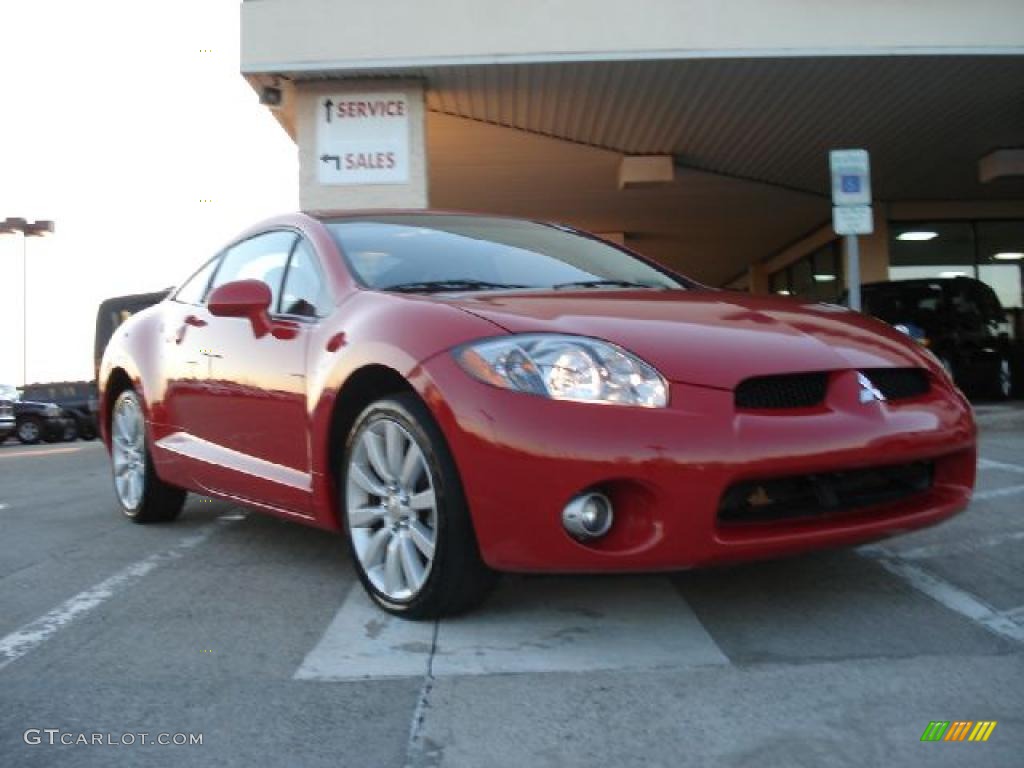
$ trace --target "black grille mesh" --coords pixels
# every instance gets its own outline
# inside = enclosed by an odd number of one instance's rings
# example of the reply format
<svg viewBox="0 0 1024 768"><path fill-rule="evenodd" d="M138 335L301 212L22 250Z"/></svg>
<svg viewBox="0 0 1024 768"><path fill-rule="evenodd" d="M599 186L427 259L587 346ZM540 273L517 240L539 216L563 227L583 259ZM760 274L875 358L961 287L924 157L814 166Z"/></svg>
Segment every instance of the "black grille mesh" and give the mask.
<svg viewBox="0 0 1024 768"><path fill-rule="evenodd" d="M927 393L930 387L928 375L923 369L913 368L894 368L890 369L870 369L862 372L888 400L897 400L917 397Z"/></svg>
<svg viewBox="0 0 1024 768"><path fill-rule="evenodd" d="M824 401L828 385L828 373L802 373L749 378L740 383L735 392L735 404L738 409L779 409L812 407L820 404ZM926 394L930 388L930 381L927 372L918 368L889 368L885 369L870 369L861 371L889 401L913 398Z"/></svg>
<svg viewBox="0 0 1024 768"><path fill-rule="evenodd" d="M735 392L735 403L737 408L756 409L776 409L810 407L820 404L824 399L827 387L828 375L824 373L806 373L759 377L748 379L740 383Z"/></svg>
<svg viewBox="0 0 1024 768"><path fill-rule="evenodd" d="M927 490L932 486L934 466L931 462L916 462L908 464L741 482L730 487L724 495L719 506L718 519L723 523L758 523L818 516L831 513L850 511L901 500Z"/></svg>

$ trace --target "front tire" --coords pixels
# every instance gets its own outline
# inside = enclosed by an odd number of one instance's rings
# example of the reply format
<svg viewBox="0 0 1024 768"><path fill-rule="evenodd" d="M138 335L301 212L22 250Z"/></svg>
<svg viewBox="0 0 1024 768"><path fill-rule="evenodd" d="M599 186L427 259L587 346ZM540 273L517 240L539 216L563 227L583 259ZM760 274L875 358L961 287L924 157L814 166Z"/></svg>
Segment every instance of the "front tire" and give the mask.
<svg viewBox="0 0 1024 768"><path fill-rule="evenodd" d="M357 418L345 446L341 471L341 510L356 571L367 593L384 611L410 619L433 619L462 612L480 603L497 579L481 558L458 472L440 430L424 404L412 394L403 394L373 402Z"/></svg>
<svg viewBox="0 0 1024 768"><path fill-rule="evenodd" d="M43 430L40 421L33 417L26 417L17 423L16 432L16 437L22 444L29 445L33 445L39 443L42 437Z"/></svg>
<svg viewBox="0 0 1024 768"><path fill-rule="evenodd" d="M177 518L185 502L186 491L163 482L157 475L147 444L144 413L140 399L135 392L129 389L119 395L112 410L110 429L111 439L111 454L115 492L124 513L132 521L140 524L171 521Z"/></svg>

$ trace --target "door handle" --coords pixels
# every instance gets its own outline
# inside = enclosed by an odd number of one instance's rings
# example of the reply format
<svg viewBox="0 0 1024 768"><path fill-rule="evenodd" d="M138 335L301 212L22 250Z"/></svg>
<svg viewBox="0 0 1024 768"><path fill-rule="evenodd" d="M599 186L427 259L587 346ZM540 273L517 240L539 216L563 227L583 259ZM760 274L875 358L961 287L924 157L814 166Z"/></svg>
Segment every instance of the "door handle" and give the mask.
<svg viewBox="0 0 1024 768"><path fill-rule="evenodd" d="M199 328L203 327L207 325L206 321L194 315L190 314L185 317L183 324L178 329L175 335L175 343L180 345L183 341L187 330L189 326Z"/></svg>

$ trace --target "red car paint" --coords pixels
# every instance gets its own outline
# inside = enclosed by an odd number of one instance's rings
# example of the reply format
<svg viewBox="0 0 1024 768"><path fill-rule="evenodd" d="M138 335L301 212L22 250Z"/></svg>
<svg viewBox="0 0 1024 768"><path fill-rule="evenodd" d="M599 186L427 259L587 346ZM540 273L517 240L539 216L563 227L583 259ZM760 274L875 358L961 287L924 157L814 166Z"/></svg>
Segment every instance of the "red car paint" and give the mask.
<svg viewBox="0 0 1024 768"><path fill-rule="evenodd" d="M242 236L285 227L304 234L316 251L336 307L326 319L297 327L282 320L258 337L246 318L213 316L208 309L167 300L133 317L118 330L105 352L99 375L102 431L108 449L112 377L127 375L144 402L155 469L165 481L327 529L340 530L342 519L334 471L341 458L331 454L330 429L336 400L351 376L367 365L385 366L403 377L427 404L449 444L463 481L482 556L495 569L528 571L615 571L671 569L858 543L936 523L967 507L974 483L976 434L970 407L933 358L912 340L876 320L835 307L707 289L686 291L595 290L414 296L360 288L322 222L298 213L265 222ZM496 388L471 378L455 361L450 350L466 342L518 332L556 332L592 336L616 343L655 366L670 382L668 408L652 409L558 401ZM902 501L808 519L728 526L715 518L723 494L733 482L897 464L917 460L935 461L932 488ZM736 409L733 389L748 376L829 371L829 396L822 407L758 412ZM607 491L615 505L616 522L608 536L584 545L562 529L560 511L575 494L596 485ZM857 370L892 367L925 368L933 385L926 395L899 402L859 402Z"/></svg>

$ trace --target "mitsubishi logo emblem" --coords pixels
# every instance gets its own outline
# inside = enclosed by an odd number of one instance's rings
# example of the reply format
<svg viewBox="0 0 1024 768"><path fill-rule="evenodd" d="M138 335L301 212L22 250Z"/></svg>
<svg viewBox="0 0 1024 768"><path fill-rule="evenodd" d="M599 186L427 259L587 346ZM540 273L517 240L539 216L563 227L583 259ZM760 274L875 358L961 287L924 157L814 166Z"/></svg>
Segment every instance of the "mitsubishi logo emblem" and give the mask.
<svg viewBox="0 0 1024 768"><path fill-rule="evenodd" d="M859 396L859 403L864 404L874 401L885 401L886 399L883 393L873 384L869 378L862 373L858 372Z"/></svg>

